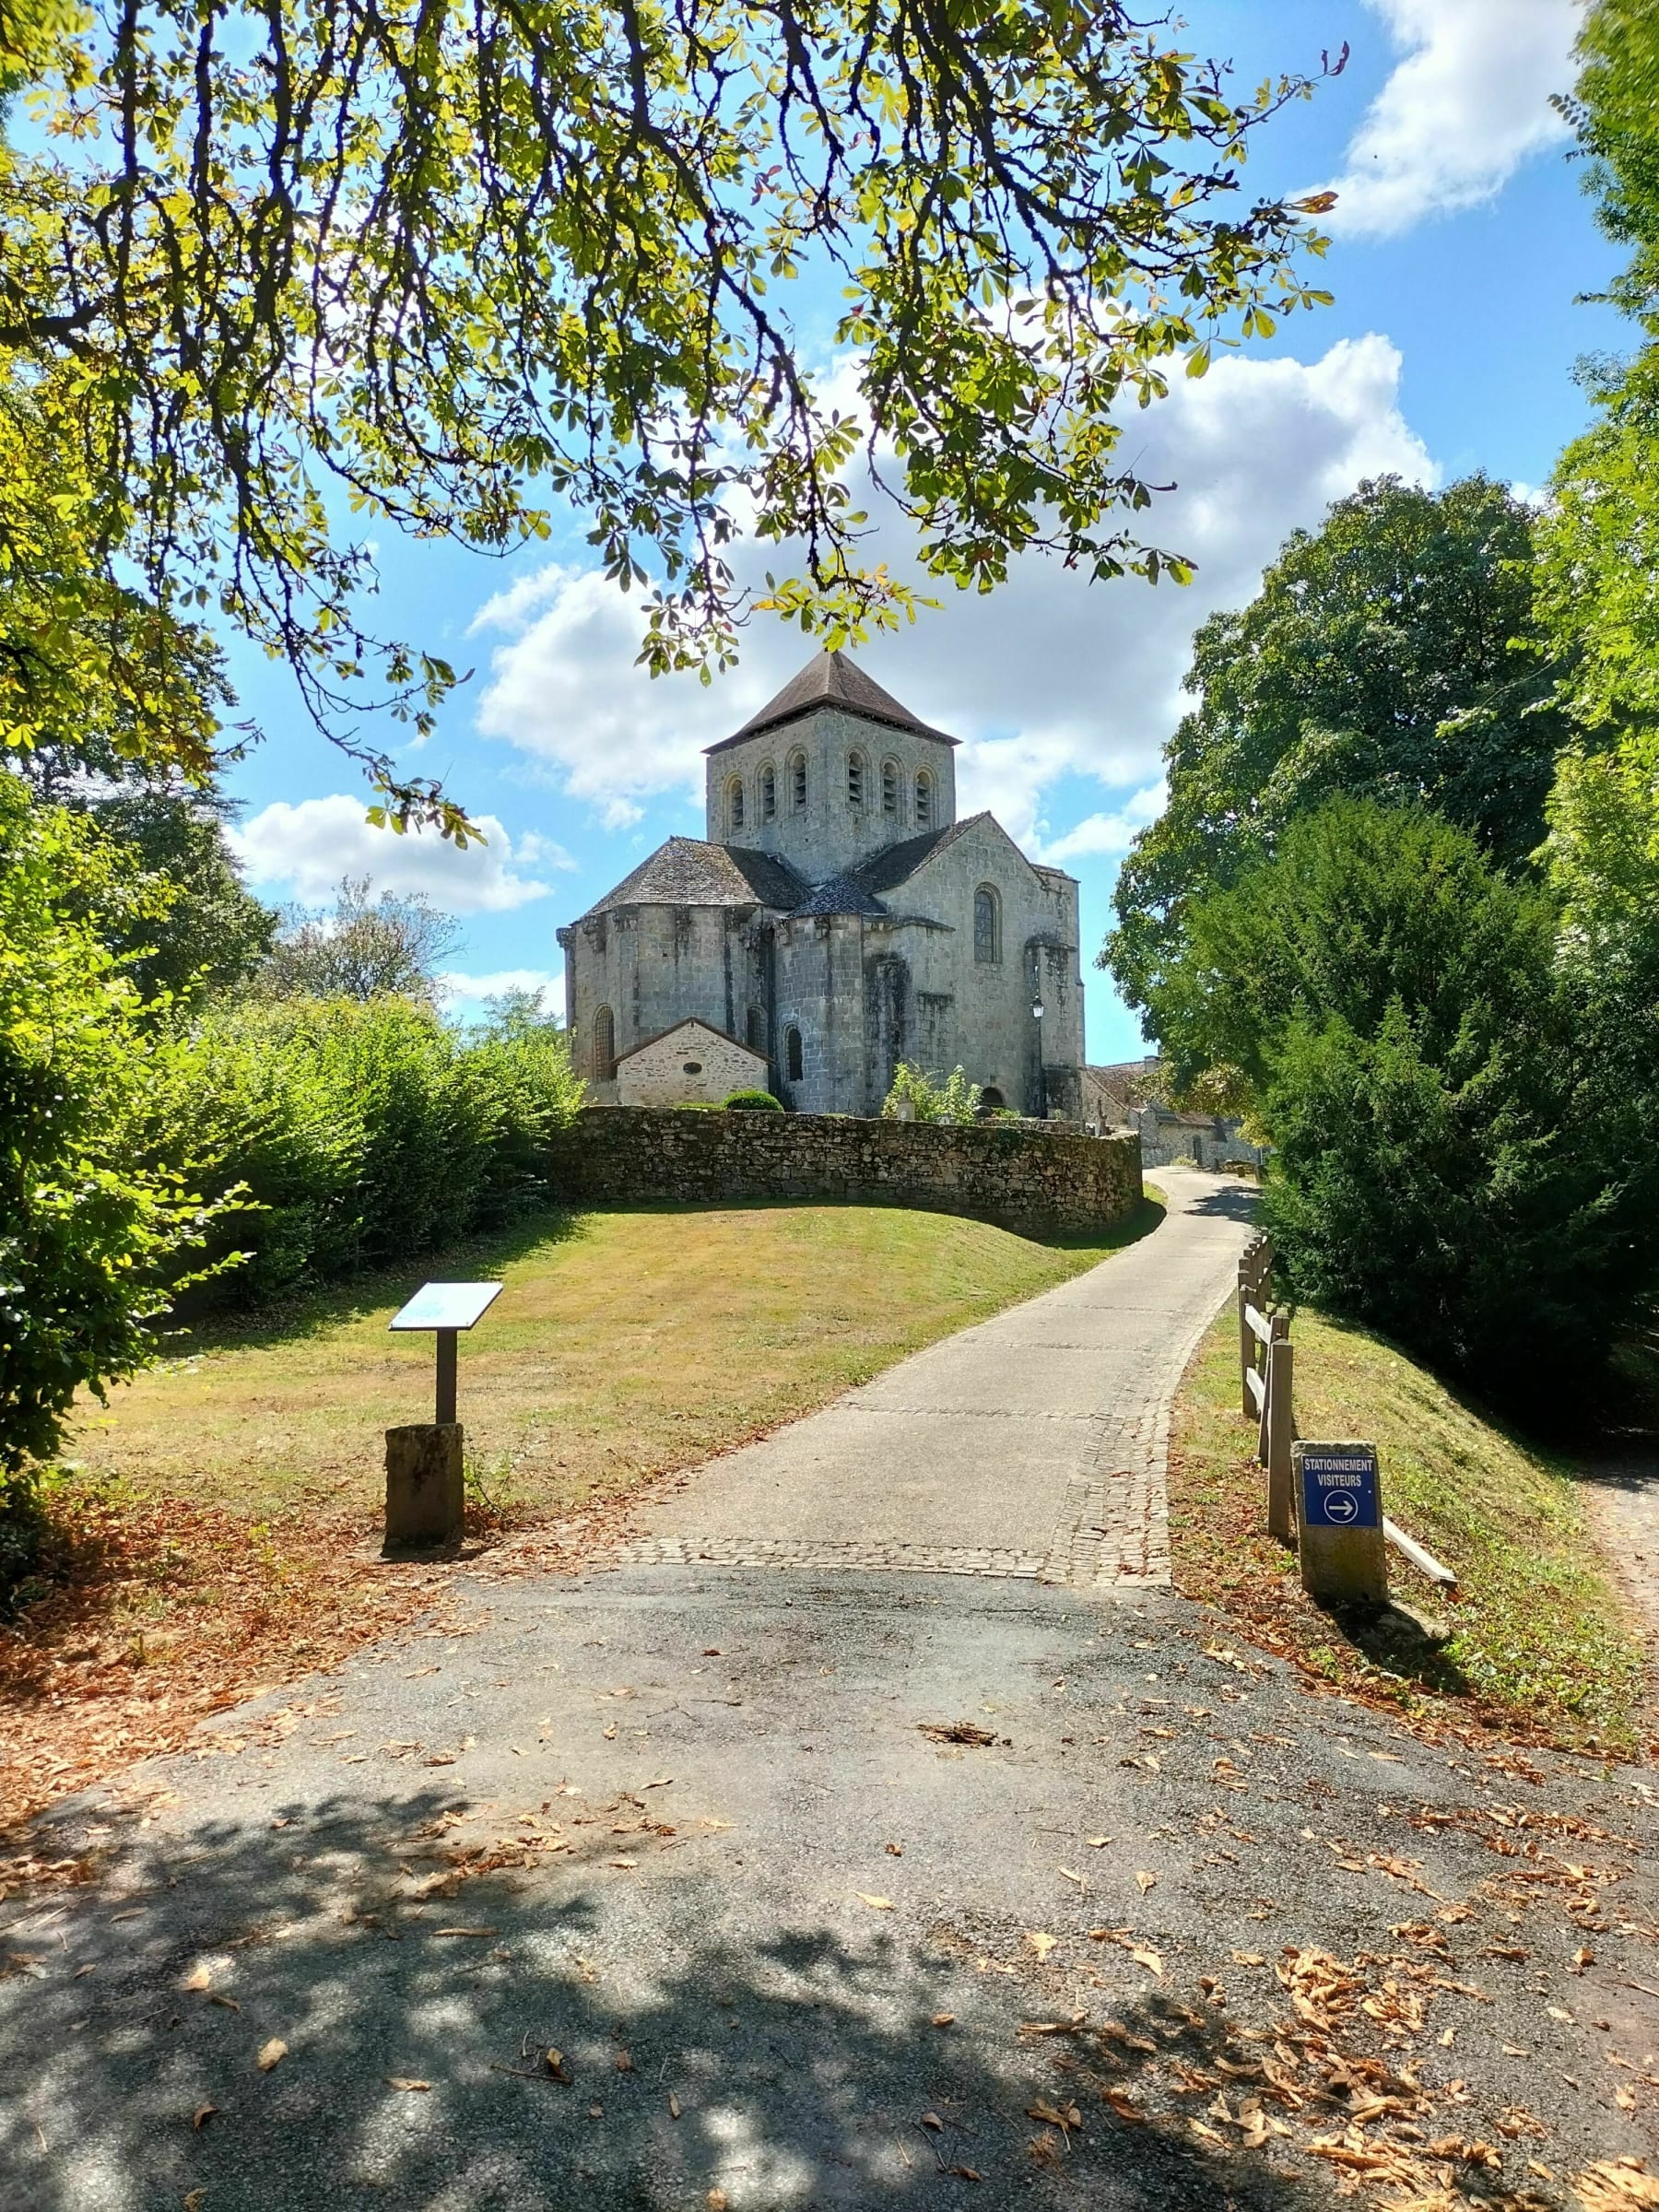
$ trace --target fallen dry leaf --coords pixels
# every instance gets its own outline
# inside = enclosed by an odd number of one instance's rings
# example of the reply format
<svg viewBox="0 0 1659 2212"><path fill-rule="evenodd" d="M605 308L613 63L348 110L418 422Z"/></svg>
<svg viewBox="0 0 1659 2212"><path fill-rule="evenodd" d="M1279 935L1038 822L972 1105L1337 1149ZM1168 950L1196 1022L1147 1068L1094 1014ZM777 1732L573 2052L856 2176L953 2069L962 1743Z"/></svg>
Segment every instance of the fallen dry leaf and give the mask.
<svg viewBox="0 0 1659 2212"><path fill-rule="evenodd" d="M881 1911L894 1911L896 1907L891 1900L882 1896L859 1891L858 1895L863 1902L872 1909Z"/></svg>
<svg viewBox="0 0 1659 2212"><path fill-rule="evenodd" d="M1149 1947L1136 1947L1130 1949L1130 1956L1159 1978L1162 1978L1164 1970L1160 1955Z"/></svg>
<svg viewBox="0 0 1659 2212"><path fill-rule="evenodd" d="M564 2066L563 2054L558 2048L548 2046L544 2053L544 2063L547 2074L554 2080L568 2085L571 2079Z"/></svg>
<svg viewBox="0 0 1659 2212"><path fill-rule="evenodd" d="M1058 2127L1065 2136L1070 2128L1081 2125L1081 2112L1074 2103L1061 2109L1041 2100L1027 2107L1027 2116L1037 2120L1045 2124Z"/></svg>
<svg viewBox="0 0 1659 2212"><path fill-rule="evenodd" d="M208 2004L240 2013L241 2008L239 2001L224 1994L209 1991L207 1998Z"/></svg>
<svg viewBox="0 0 1659 2212"><path fill-rule="evenodd" d="M1659 2206L1659 2182L1646 2172L1644 2162L1632 2157L1598 2161L1577 2178L1571 2185L1583 2212L1651 2212Z"/></svg>
<svg viewBox="0 0 1659 2212"><path fill-rule="evenodd" d="M206 1964L197 1966L182 1984L187 1991L203 1992L210 1987L212 1980L211 1971Z"/></svg>
<svg viewBox="0 0 1659 2212"><path fill-rule="evenodd" d="M955 2023L955 2014L948 2012L939 2012L932 2016L932 2024L936 2028L946 2028Z"/></svg>
<svg viewBox="0 0 1659 2212"><path fill-rule="evenodd" d="M264 2044L257 2054L256 2065L260 2070L267 2072L273 2068L287 2055L288 2047L285 2041L278 2038L271 2038Z"/></svg>
<svg viewBox="0 0 1659 2212"><path fill-rule="evenodd" d="M1143 1894L1149 1892L1157 1884L1159 1877L1155 1872L1137 1871L1135 1875L1136 1881Z"/></svg>
<svg viewBox="0 0 1659 2212"><path fill-rule="evenodd" d="M1124 2090L1109 2088L1101 2090L1102 2100L1119 2117L1132 2124L1146 2124L1147 2115L1137 2107L1131 2097Z"/></svg>
<svg viewBox="0 0 1659 2212"><path fill-rule="evenodd" d="M1026 1932L1025 1940L1037 1953L1040 1959L1044 1960L1059 1940L1051 1934L1038 1931Z"/></svg>
<svg viewBox="0 0 1659 2212"><path fill-rule="evenodd" d="M949 1723L933 1724L918 1724L918 1731L935 1742L985 1747L994 1746L997 1740L994 1733L969 1721L962 1720Z"/></svg>
<svg viewBox="0 0 1659 2212"><path fill-rule="evenodd" d="M1087 1841L1088 1847L1098 1849L1102 1848L1112 1842L1116 1839L1108 1835L1089 1837Z"/></svg>
<svg viewBox="0 0 1659 2212"><path fill-rule="evenodd" d="M728 2199L725 2191L715 2187L708 2192L705 2201L710 2212L727 2212Z"/></svg>
<svg viewBox="0 0 1659 2212"><path fill-rule="evenodd" d="M205 2187L196 2187L187 2192L182 2199L182 2212L201 2212L206 2200L206 2193Z"/></svg>
<svg viewBox="0 0 1659 2212"><path fill-rule="evenodd" d="M942 2133L944 2124L936 2113L929 2111L920 2115L918 2124L922 2128Z"/></svg>
<svg viewBox="0 0 1659 2212"><path fill-rule="evenodd" d="M486 1938L496 1936L500 1929L494 1925L475 1926L451 1925L439 1928L432 1932L437 1937Z"/></svg>
<svg viewBox="0 0 1659 2212"><path fill-rule="evenodd" d="M194 2129L199 2131L209 2118L220 2110L211 2102L205 2101L196 2107L192 2116L192 2125Z"/></svg>
<svg viewBox="0 0 1659 2212"><path fill-rule="evenodd" d="M668 2110L670 2118L677 2121L681 2115L681 2108L677 2096L670 2092L668 2099Z"/></svg>
<svg viewBox="0 0 1659 2212"><path fill-rule="evenodd" d="M431 2085L428 2080L411 2077L387 2077L386 2085L396 2090L409 2092L423 2092L429 2091Z"/></svg>

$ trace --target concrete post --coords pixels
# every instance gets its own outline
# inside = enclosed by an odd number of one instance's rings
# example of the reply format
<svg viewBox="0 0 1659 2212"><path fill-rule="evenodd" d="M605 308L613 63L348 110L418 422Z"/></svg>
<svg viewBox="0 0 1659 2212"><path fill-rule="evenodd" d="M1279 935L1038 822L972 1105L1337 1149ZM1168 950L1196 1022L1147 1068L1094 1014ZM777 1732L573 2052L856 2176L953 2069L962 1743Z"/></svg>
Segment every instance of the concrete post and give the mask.
<svg viewBox="0 0 1659 2212"><path fill-rule="evenodd" d="M1380 1606L1387 1601L1387 1575L1379 1469L1375 1444L1297 1441L1291 1445L1300 1577L1305 1591L1324 1604Z"/></svg>
<svg viewBox="0 0 1659 2212"><path fill-rule="evenodd" d="M464 1512L463 1428L453 1420L443 1424L419 1423L393 1428L385 1431L386 1456L385 1547L430 1546L445 1542L460 1534Z"/></svg>

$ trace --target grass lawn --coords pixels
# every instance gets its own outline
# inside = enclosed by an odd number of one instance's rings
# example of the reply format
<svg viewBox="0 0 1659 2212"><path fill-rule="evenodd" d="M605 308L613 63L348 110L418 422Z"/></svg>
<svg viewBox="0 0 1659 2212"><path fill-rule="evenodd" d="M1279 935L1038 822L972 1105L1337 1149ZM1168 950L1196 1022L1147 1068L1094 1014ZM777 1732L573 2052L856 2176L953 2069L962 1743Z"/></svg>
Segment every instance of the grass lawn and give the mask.
<svg viewBox="0 0 1659 2212"><path fill-rule="evenodd" d="M1639 1641L1626 1623L1567 1464L1524 1442L1387 1343L1301 1309L1294 1318L1296 1426L1302 1436L1374 1439L1380 1451L1385 1512L1460 1575L1454 1597L1427 1582L1391 1548L1388 1567L1394 1594L1454 1630L1444 1646L1356 1629L1357 1641L1300 1589L1295 1551L1265 1532L1265 1476L1253 1460L1254 1428L1240 1416L1236 1320L1230 1303L1188 1370L1171 1423L1171 1522L1176 1586L1223 1608L1257 1639L1348 1692L1395 1702L1423 1718L1484 1722L1567 1743L1629 1749L1642 1674Z"/></svg>
<svg viewBox="0 0 1659 2212"><path fill-rule="evenodd" d="M1135 1219L1099 1242L1042 1245L980 1222L902 1209L827 1206L656 1208L545 1218L513 1234L436 1256L425 1268L357 1285L260 1327L228 1330L181 1346L181 1355L89 1406L73 1445L79 1464L143 1495L182 1495L258 1517L298 1505L377 1505L383 1489L383 1430L394 1423L430 1418L433 1342L429 1335L387 1335L388 1319L423 1277L502 1279L504 1292L475 1332L460 1338L458 1403L471 1470L494 1505L513 1520L568 1511L704 1457L817 1406L925 1344L1071 1277L1162 1218L1151 1202Z"/></svg>
<svg viewBox="0 0 1659 2212"><path fill-rule="evenodd" d="M423 1266L320 1298L278 1317L182 1341L177 1358L87 1406L73 1449L78 1471L56 1496L53 1580L0 1634L0 1829L139 1758L182 1744L206 1712L311 1670L445 1602L445 1568L378 1559L385 1427L431 1416L432 1340L387 1335L386 1321L422 1278L502 1278L504 1293L459 1355L459 1407L477 1487L468 1528L504 1536L491 1571L577 1564L638 1485L802 1415L936 1338L1063 1281L1157 1225L1164 1209L1150 1197L1132 1218L1096 1241L1042 1245L979 1222L899 1209L821 1206L661 1208L546 1217L509 1235L434 1254ZM0 1860L0 1892L39 1870Z"/></svg>

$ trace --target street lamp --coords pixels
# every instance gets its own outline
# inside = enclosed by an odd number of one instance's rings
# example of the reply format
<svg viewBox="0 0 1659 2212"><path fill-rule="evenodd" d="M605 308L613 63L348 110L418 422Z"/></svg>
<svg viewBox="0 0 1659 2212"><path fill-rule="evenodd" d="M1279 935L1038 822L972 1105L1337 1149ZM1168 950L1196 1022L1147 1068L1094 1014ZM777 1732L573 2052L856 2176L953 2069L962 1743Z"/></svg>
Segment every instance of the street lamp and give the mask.
<svg viewBox="0 0 1659 2212"><path fill-rule="evenodd" d="M1041 1027L1044 1012L1040 978L1034 971L1033 994L1031 1012L1036 1027L1037 1058L1038 1119L1047 1119L1046 1088Z"/></svg>

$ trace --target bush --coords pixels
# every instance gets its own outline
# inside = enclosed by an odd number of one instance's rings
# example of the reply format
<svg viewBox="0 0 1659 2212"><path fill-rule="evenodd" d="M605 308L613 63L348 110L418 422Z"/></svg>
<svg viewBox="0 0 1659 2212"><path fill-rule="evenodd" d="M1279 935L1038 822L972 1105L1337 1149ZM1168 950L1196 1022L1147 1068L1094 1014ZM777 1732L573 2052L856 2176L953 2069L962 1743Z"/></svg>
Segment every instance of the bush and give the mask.
<svg viewBox="0 0 1659 2212"><path fill-rule="evenodd" d="M573 1113L582 1095L563 1035L549 1025L521 1026L463 1041L421 1002L390 996L371 1000L298 998L216 1010L196 1022L152 1107L150 1144L163 1157L178 1129L192 1128L199 1153L215 1162L215 1186L246 1185L246 1207L233 1226L249 1256L235 1274L219 1277L197 1302L230 1306L260 1305L359 1268L399 1262L452 1237L501 1221L547 1197L543 1156L548 1136Z"/></svg>
<svg viewBox="0 0 1659 2212"><path fill-rule="evenodd" d="M757 1088L735 1091L724 1100L724 1104L725 1110L783 1112L782 1103L768 1091Z"/></svg>
<svg viewBox="0 0 1659 2212"><path fill-rule="evenodd" d="M900 1102L908 1102L912 1110L911 1117L918 1123L971 1124L980 1118L981 1086L970 1083L963 1067L959 1065L947 1079L932 1076L914 1063L900 1063L881 1110L882 1118L899 1119Z"/></svg>
<svg viewBox="0 0 1659 2212"><path fill-rule="evenodd" d="M175 1291L200 1274L197 1257L222 1209L196 1195L202 1158L192 1121L182 1121L163 1159L145 1159L135 1137L155 1097L175 1078L182 1050L140 998L104 941L107 934L165 912L166 900L82 816L34 804L18 778L0 772L0 1482L8 1547L31 1542L32 1509L14 1480L27 1460L51 1457L76 1392L127 1376L152 1359Z"/></svg>

